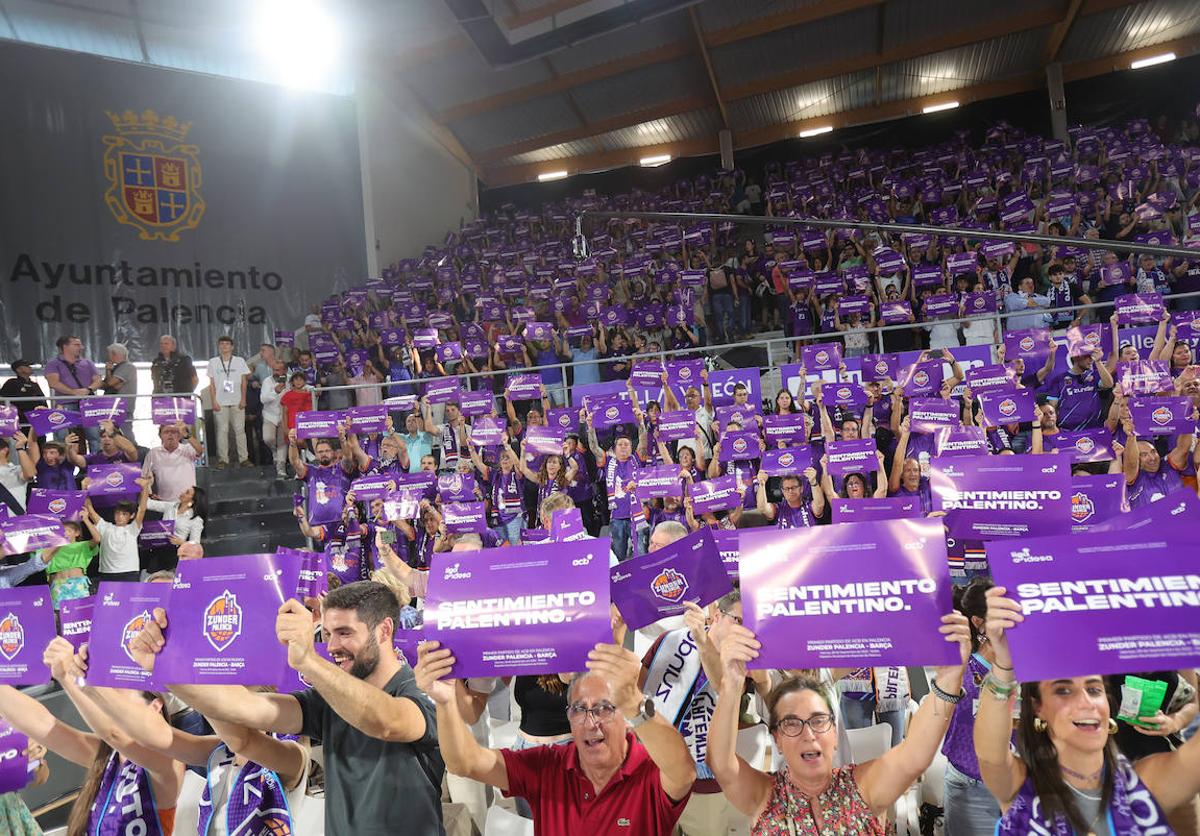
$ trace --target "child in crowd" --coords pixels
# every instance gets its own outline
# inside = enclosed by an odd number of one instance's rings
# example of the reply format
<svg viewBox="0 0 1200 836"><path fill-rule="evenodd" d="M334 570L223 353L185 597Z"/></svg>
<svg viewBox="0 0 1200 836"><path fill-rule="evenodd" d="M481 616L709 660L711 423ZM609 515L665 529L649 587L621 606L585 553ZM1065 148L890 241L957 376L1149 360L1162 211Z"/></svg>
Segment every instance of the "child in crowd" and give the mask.
<svg viewBox="0 0 1200 836"><path fill-rule="evenodd" d="M91 594L87 571L99 551L100 537L93 532L88 539L81 539L83 534L83 523L68 520L64 525L64 533L69 542L63 545L43 550L40 556L45 565L53 608L57 612L62 601L84 598Z"/></svg>
<svg viewBox="0 0 1200 836"><path fill-rule="evenodd" d="M100 542L100 556L99 577L101 581L136 582L140 580L140 564L138 541L146 511L152 477L146 476L135 480L141 488L137 505L125 500L115 506L113 523L102 519L93 506L90 497L86 500L84 521L94 539ZM90 480L85 478L83 484L84 490L88 488Z"/></svg>

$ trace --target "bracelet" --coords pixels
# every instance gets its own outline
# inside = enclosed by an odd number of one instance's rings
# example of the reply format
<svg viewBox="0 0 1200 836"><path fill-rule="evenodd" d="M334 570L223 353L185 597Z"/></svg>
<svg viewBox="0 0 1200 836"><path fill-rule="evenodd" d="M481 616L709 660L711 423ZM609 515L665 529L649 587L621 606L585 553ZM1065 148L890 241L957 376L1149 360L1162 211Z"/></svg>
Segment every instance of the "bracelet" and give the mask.
<svg viewBox="0 0 1200 836"><path fill-rule="evenodd" d="M1015 681L1010 683L1000 682L990 671L984 680L984 687L992 693L995 699L1002 701L1006 701L1018 690L1019 684Z"/></svg>
<svg viewBox="0 0 1200 836"><path fill-rule="evenodd" d="M992 666L993 667L999 670L1008 671L1006 672L1010 672L1014 669L1012 667L1008 667L1001 665L997 662L993 661Z"/></svg>
<svg viewBox="0 0 1200 836"><path fill-rule="evenodd" d="M959 694L950 694L939 687L935 680L931 679L930 684L933 695L939 699L952 705L957 705L965 695L965 689L960 688Z"/></svg>

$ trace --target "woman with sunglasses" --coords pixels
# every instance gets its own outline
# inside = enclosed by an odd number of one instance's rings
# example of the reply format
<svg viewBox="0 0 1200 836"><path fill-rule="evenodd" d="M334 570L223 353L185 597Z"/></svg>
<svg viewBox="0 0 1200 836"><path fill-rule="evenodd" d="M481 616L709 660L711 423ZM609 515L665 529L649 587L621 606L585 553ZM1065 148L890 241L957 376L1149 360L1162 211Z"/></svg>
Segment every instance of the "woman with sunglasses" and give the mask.
<svg viewBox="0 0 1200 836"><path fill-rule="evenodd" d="M1024 683L1016 682L1007 634L1024 620L1019 603L1007 597L1004 586L988 589L986 631L995 655L992 668L984 682L973 738L983 780L1003 810L997 834L1087 834L1091 836L1132 836L1136 834L1174 834L1166 816L1190 803L1200 791L1200 737L1194 737L1174 751L1147 756L1133 765L1118 753L1111 737L1117 730L1102 676L1094 675ZM1022 710L1017 729L1017 752L1013 753L1009 743L1014 695L1019 692Z"/></svg>
<svg viewBox="0 0 1200 836"><path fill-rule="evenodd" d="M937 667L931 693L914 716L906 739L875 760L834 768L832 759L837 748L834 710L828 694L818 681L805 677L786 679L768 697L769 728L784 765L776 774L763 773L738 756L735 748L743 682L747 664L759 656L760 644L748 627L731 626L721 645L724 674L710 732L707 761L729 801L752 820L751 836L848 836L852 834L886 834L884 818L889 808L932 763L962 692L963 665L971 650L970 633L966 617L957 612L943 616L939 631L946 641L958 644L962 661L957 665Z"/></svg>

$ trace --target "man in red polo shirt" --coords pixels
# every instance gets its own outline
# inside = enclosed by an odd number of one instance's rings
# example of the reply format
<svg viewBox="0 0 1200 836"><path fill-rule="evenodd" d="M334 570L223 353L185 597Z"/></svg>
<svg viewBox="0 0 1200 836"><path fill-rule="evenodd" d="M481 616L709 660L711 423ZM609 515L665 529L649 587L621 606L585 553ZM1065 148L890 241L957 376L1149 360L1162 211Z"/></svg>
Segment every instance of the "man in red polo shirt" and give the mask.
<svg viewBox="0 0 1200 836"><path fill-rule="evenodd" d="M687 801L696 775L694 762L680 733L649 706L637 686L641 665L636 655L616 645L599 644L590 652L586 672L575 677L568 688L568 715L574 742L523 750L485 749L477 743L461 713L456 693L462 690L455 681L443 679L455 663L449 649L440 649L436 641L422 644L415 672L417 683L437 704L437 722L441 753L450 772L500 788L506 795L524 797L531 804L537 836L604 836L664 836L670 834Z"/></svg>

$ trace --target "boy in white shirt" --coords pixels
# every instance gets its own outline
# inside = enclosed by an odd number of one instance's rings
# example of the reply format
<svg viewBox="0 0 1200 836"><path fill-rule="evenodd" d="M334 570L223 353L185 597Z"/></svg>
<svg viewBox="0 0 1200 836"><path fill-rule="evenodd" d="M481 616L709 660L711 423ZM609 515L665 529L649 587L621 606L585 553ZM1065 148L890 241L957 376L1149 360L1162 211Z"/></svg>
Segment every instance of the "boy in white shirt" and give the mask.
<svg viewBox="0 0 1200 836"><path fill-rule="evenodd" d="M208 360L209 391L216 427L218 460L214 466L219 469L229 466L229 432L231 425L234 433L238 459L242 467L252 467L248 454L245 426L245 415L247 384L250 370L245 360L233 354L234 343L231 337L223 336L218 339L218 355Z"/></svg>
<svg viewBox="0 0 1200 836"><path fill-rule="evenodd" d="M99 581L136 582L140 581L140 563L138 540L141 531L152 481L151 477L139 477L136 481L141 488L137 505L126 500L115 505L113 523L102 519L93 506L90 497L85 502L84 521L94 538L99 538L100 544ZM84 478L83 487L87 490L90 480Z"/></svg>

